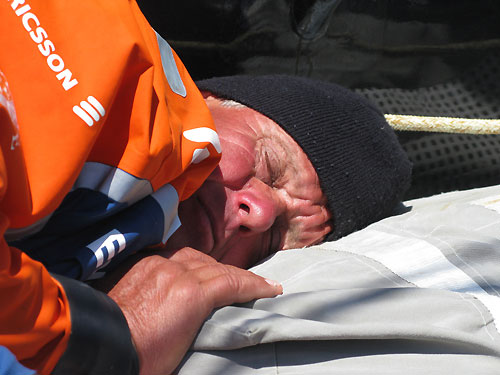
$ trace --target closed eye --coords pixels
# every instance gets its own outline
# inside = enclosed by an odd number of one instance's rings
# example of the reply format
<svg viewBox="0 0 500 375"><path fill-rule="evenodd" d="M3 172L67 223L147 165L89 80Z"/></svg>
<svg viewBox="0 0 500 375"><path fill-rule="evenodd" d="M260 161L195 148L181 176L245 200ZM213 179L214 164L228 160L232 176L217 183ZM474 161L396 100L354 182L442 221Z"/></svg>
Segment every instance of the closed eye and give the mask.
<svg viewBox="0 0 500 375"><path fill-rule="evenodd" d="M270 157L268 152L266 150L265 155L265 160L267 169L267 173L269 177L269 181L268 184L273 187L275 187L281 176L281 171L279 167L279 165L275 160L271 160L271 157Z"/></svg>

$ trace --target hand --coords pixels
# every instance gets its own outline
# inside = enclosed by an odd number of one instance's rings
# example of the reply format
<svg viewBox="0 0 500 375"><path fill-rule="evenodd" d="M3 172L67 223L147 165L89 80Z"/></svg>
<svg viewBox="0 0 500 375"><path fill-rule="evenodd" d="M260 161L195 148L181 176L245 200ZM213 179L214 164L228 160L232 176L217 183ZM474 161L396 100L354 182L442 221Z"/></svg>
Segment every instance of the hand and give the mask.
<svg viewBox="0 0 500 375"><path fill-rule="evenodd" d="M127 320L139 357L141 368L140 375L170 374L178 365L190 346L203 322L213 309L234 303L246 302L257 298L272 297L282 293L282 286L245 270L219 263L209 256L190 248L184 248L171 255L169 259L156 255L142 259L131 268L108 294L120 306Z"/></svg>

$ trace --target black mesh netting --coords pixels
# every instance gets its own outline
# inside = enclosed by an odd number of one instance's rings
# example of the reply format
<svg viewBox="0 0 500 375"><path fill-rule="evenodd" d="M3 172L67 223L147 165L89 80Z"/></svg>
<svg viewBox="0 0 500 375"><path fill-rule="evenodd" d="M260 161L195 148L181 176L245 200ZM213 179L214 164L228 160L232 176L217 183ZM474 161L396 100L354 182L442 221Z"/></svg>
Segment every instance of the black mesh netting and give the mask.
<svg viewBox="0 0 500 375"><path fill-rule="evenodd" d="M398 132L399 139L414 165L412 185L405 198L409 199L449 191L500 184L500 135L482 135L415 132ZM409 90L397 88L379 89L357 89L356 91L367 97L379 105L384 113L397 114L437 116L494 119L500 119L500 53L491 53L477 65L464 71L460 76L452 81L428 87Z"/></svg>

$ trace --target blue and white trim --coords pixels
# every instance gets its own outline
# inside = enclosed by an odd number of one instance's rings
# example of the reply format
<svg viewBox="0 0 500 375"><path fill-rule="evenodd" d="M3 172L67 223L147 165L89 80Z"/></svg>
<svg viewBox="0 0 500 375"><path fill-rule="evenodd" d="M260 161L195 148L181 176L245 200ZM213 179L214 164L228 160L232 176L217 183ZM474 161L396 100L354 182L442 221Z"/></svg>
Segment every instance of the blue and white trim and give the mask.
<svg viewBox="0 0 500 375"><path fill-rule="evenodd" d="M179 199L177 191L169 184L162 187L155 192L152 197L158 204L161 208L163 214L164 224L164 229L162 239L162 243L165 244L172 234L179 228L181 224L180 220L178 216L178 211Z"/></svg>
<svg viewBox="0 0 500 375"><path fill-rule="evenodd" d="M83 188L93 190L103 194L116 202L125 203L129 205L134 203L152 193L153 189L150 182L147 180L138 178L118 168L96 162L86 162L83 167L78 178L75 183L72 190Z"/></svg>

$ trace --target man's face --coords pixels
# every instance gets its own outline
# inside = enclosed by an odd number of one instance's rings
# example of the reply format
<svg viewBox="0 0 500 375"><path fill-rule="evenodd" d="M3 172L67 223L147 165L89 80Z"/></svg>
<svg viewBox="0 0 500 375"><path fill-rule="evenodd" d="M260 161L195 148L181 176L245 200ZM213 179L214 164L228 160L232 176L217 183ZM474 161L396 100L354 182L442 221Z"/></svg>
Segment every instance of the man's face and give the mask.
<svg viewBox="0 0 500 375"><path fill-rule="evenodd" d="M318 176L308 158L297 143L279 126L268 118L249 108L238 108L222 105L220 100L208 96L206 100L215 122L222 148L222 158L219 165L195 194L179 204L179 215L182 225L167 242L167 251L189 246L207 254L224 263L246 268L278 250L302 247L320 242L331 229L330 214L326 207L326 199L320 188Z"/></svg>

